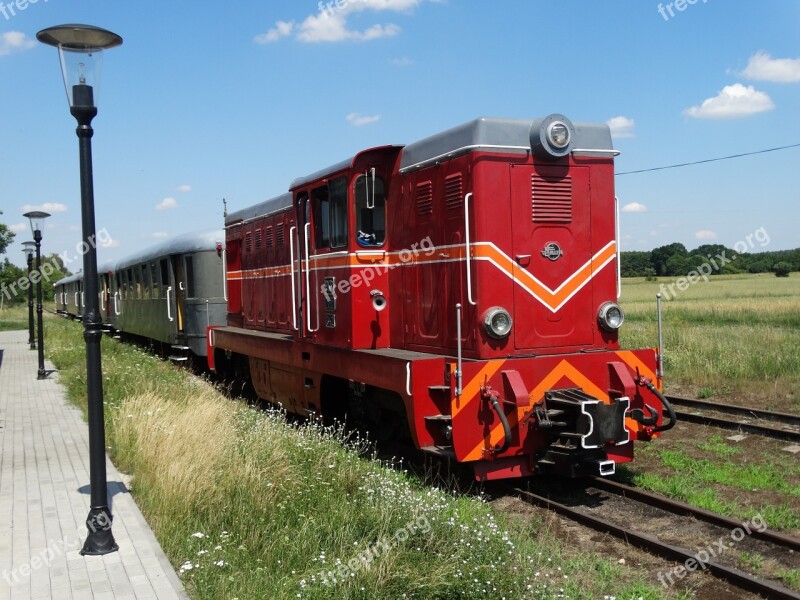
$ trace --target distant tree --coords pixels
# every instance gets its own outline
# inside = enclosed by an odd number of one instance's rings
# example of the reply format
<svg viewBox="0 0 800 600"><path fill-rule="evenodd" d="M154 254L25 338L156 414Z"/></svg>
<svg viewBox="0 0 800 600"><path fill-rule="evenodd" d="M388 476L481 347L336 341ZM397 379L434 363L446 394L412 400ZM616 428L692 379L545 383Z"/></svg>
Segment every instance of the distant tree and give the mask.
<svg viewBox="0 0 800 600"><path fill-rule="evenodd" d="M777 277L788 277L792 270L792 266L789 262L784 261L776 263L774 266L773 264L772 270Z"/></svg>
<svg viewBox="0 0 800 600"><path fill-rule="evenodd" d="M26 280L27 276L27 271L22 269L11 263L7 257L3 261L0 271L0 294L2 297L4 305L18 304L27 301L27 288L23 289L19 284L20 280Z"/></svg>
<svg viewBox="0 0 800 600"><path fill-rule="evenodd" d="M46 302L54 298L54 284L64 277L71 274L69 270L65 267L62 259L58 254L54 253L42 258L42 272L44 276L42 280L42 290L43 298ZM49 264L49 267L44 266Z"/></svg>
<svg viewBox="0 0 800 600"><path fill-rule="evenodd" d="M686 255L674 254L667 261L665 267L665 274L671 276L682 276L686 275L695 268L695 264L691 257Z"/></svg>
<svg viewBox="0 0 800 600"><path fill-rule="evenodd" d="M5 224L0 224L0 255L4 254L7 248L12 242L15 236L14 232L10 231Z"/></svg>
<svg viewBox="0 0 800 600"><path fill-rule="evenodd" d="M659 247L651 251L650 256L651 265L658 275L669 275L667 267L667 262L674 256L686 257L688 253L684 245L680 243L675 243Z"/></svg>
<svg viewBox="0 0 800 600"><path fill-rule="evenodd" d="M646 275L645 271L650 268L650 252L642 251L627 251L621 253L621 269L623 277L642 277Z"/></svg>

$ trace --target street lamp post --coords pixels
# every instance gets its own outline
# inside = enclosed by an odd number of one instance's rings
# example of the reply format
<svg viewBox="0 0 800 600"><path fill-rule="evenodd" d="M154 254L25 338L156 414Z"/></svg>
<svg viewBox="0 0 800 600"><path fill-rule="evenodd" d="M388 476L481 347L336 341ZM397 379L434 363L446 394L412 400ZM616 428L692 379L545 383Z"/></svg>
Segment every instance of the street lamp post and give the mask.
<svg viewBox="0 0 800 600"><path fill-rule="evenodd" d="M35 242L30 241L22 242L23 250L26 256L29 283L28 290L28 302L29 324L29 343L31 351L35 349L33 307L33 288L31 278L32 269L35 246Z"/></svg>
<svg viewBox="0 0 800 600"><path fill-rule="evenodd" d="M83 277L86 302L83 318L86 353L90 465L91 506L86 522L89 533L81 551L81 555L103 555L118 550L112 531L112 517L108 502L105 457L105 439L100 344L102 333L102 321L98 305L98 285L91 143L93 132L91 121L98 113L93 99L99 73L102 50L120 45L123 38L107 30L87 25L68 24L45 29L37 33L37 39L41 42L58 48L63 76L71 113L78 123L76 132L79 139L80 173L82 220L82 233L86 251L83 257Z"/></svg>
<svg viewBox="0 0 800 600"><path fill-rule="evenodd" d="M41 380L47 378L47 374L44 363L44 342L42 312L43 314L41 276L41 251L42 231L44 224L44 220L51 214L41 211L32 211L22 215L28 218L30 222L35 244L36 266L37 306L36 305L37 318L38 340L38 368L37 379Z"/></svg>

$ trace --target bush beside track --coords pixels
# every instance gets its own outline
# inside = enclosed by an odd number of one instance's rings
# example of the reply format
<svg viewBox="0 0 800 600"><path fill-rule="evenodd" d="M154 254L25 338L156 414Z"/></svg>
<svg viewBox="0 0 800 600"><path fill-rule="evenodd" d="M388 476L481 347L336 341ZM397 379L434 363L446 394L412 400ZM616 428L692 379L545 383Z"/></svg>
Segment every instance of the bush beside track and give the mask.
<svg viewBox="0 0 800 600"><path fill-rule="evenodd" d="M134 347L106 338L102 343L108 451L119 468L133 474L132 493L194 599L315 598L603 598L662 598L664 593L649 573L618 565L614 557L583 553L559 540L537 521L523 523L495 513L481 498L460 496L424 485L409 474L367 458L368 443L337 430L312 423L289 425L279 411L260 411L229 400L204 381ZM85 362L81 326L52 316L47 321L46 354L56 365L72 401L85 411Z"/></svg>

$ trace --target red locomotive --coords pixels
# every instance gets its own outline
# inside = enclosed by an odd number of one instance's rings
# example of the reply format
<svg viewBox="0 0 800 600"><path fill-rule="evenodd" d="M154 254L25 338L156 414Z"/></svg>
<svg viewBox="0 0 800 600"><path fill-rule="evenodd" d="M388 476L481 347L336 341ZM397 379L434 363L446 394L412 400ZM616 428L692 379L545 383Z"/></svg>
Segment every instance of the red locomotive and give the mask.
<svg viewBox="0 0 800 600"><path fill-rule="evenodd" d="M633 440L649 440L674 424L662 425L661 380L656 349L620 350L617 337L624 316L618 305L619 265L614 186L614 151L608 126L574 122L558 114L534 121L480 118L410 145L377 147L291 183L289 193L226 217L228 326L214 329L210 336L216 368L250 378L259 396L295 413L356 420L382 438L408 431L419 449L472 464L478 479L498 479L551 471L570 475L614 473L616 464L633 460Z"/></svg>

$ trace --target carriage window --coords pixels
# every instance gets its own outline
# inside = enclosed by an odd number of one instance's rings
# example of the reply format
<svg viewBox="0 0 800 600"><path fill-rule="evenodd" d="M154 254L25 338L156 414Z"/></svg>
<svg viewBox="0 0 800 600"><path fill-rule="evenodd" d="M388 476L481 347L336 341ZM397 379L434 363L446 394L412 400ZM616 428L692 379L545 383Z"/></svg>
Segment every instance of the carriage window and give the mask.
<svg viewBox="0 0 800 600"><path fill-rule="evenodd" d="M147 263L141 266L142 277L143 297L145 299L151 299L151 284L149 270Z"/></svg>
<svg viewBox="0 0 800 600"><path fill-rule="evenodd" d="M135 286L134 284L134 295L135 299L142 299L142 280L141 269L139 265L133 268Z"/></svg>
<svg viewBox="0 0 800 600"><path fill-rule="evenodd" d="M164 287L168 287L170 281L169 274L168 263L167 259L162 259L160 262L161 278L161 282ZM166 290L165 293L166 296Z"/></svg>
<svg viewBox="0 0 800 600"><path fill-rule="evenodd" d="M195 290L195 281L193 269L193 256L185 256L185 263L186 277L187 285L186 294L188 298L192 298L196 297Z"/></svg>
<svg viewBox="0 0 800 600"><path fill-rule="evenodd" d="M379 177L366 176L362 175L356 179L354 190L356 219L357 239L358 243L363 246L374 246L383 245L385 238L385 196L383 180Z"/></svg>
<svg viewBox="0 0 800 600"><path fill-rule="evenodd" d="M159 299L160 295L160 288L158 276L157 262L150 262L150 272L152 287L152 299Z"/></svg>
<svg viewBox="0 0 800 600"><path fill-rule="evenodd" d="M133 299L134 290L133 275L132 269L127 269L127 299Z"/></svg>

